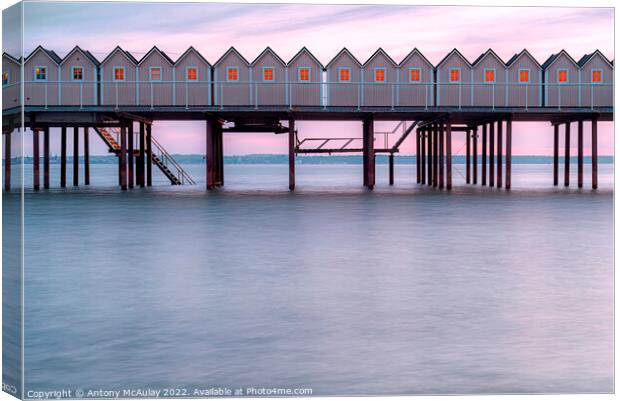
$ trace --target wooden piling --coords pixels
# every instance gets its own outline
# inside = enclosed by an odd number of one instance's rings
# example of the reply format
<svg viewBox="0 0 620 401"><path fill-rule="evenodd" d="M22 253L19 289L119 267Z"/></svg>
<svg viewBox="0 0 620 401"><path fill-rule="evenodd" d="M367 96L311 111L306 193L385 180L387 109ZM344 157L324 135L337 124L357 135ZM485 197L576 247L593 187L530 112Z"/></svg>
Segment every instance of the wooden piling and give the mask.
<svg viewBox="0 0 620 401"><path fill-rule="evenodd" d="M597 117L593 117L591 124L592 124L591 129L591 144L592 150L591 148L592 178L592 189L597 189L598 185L598 158L597 135Z"/></svg>
<svg viewBox="0 0 620 401"><path fill-rule="evenodd" d="M206 166L207 170L206 174L207 178L207 189L210 190L216 187L217 175L217 164L215 152L215 128L216 121L212 119L206 120L206 157L207 161Z"/></svg>
<svg viewBox="0 0 620 401"><path fill-rule="evenodd" d="M60 177L60 186L65 189L66 186L66 168L67 136L66 127L61 127L61 144Z"/></svg>
<svg viewBox="0 0 620 401"><path fill-rule="evenodd" d="M570 122L565 123L565 141L564 170L564 186L567 187L569 186L570 176Z"/></svg>
<svg viewBox="0 0 620 401"><path fill-rule="evenodd" d="M77 127L73 127L73 186L79 186L79 127L75 126Z"/></svg>
<svg viewBox="0 0 620 401"><path fill-rule="evenodd" d="M466 136L466 183L470 185L471 179L471 140L470 131L468 128L465 132Z"/></svg>
<svg viewBox="0 0 620 401"><path fill-rule="evenodd" d="M120 161L120 177L121 181L120 185L122 190L126 190L128 186L127 183L128 182L127 177L127 123L123 121L120 130L120 153L119 157Z"/></svg>
<svg viewBox="0 0 620 401"><path fill-rule="evenodd" d="M134 185L134 140L133 125L133 121L128 122L128 131L127 135L128 143L127 163L128 171L128 187L133 189Z"/></svg>
<svg viewBox="0 0 620 401"><path fill-rule="evenodd" d="M45 127L43 132L44 138L43 136L44 168L44 189L50 189L50 144L49 127Z"/></svg>
<svg viewBox="0 0 620 401"><path fill-rule="evenodd" d="M438 184L438 165L439 143L439 124L434 124L433 135L433 187L437 188Z"/></svg>
<svg viewBox="0 0 620 401"><path fill-rule="evenodd" d="M439 181L438 186L439 190L444 188L444 181L445 177L444 173L445 153L445 125L443 121L439 124L438 136L439 134L439 158L438 162L439 166L439 172L438 179Z"/></svg>
<svg viewBox="0 0 620 401"><path fill-rule="evenodd" d="M389 184L390 186L394 185L394 154L391 152L389 155Z"/></svg>
<svg viewBox="0 0 620 401"><path fill-rule="evenodd" d="M497 123L498 127L497 134L497 188L501 188L503 184L502 180L503 160L503 120L499 120Z"/></svg>
<svg viewBox="0 0 620 401"><path fill-rule="evenodd" d="M374 140L374 121L373 117L368 117L364 119L364 130L363 128L364 136L364 146L366 149L366 153L367 163L366 161L367 178L366 182L369 189L372 190L375 185L375 163Z"/></svg>
<svg viewBox="0 0 620 401"><path fill-rule="evenodd" d="M84 132L84 181L85 185L90 185L90 169L89 146L89 130L88 126L83 128Z"/></svg>
<svg viewBox="0 0 620 401"><path fill-rule="evenodd" d="M151 131L152 125L147 123L146 128L146 186L152 186L152 139L151 141L152 135Z"/></svg>
<svg viewBox="0 0 620 401"><path fill-rule="evenodd" d="M495 162L494 158L495 146L494 142L495 140L495 124L496 123L492 122L489 127L490 128L489 133L489 186L494 188L495 180Z"/></svg>
<svg viewBox="0 0 620 401"><path fill-rule="evenodd" d="M478 128L477 126L473 128L473 133L472 137L473 141L473 147L472 145L473 151L473 184L476 185L477 183L478 171L477 150L478 152L477 146L478 140L477 142L478 134Z"/></svg>
<svg viewBox="0 0 620 401"><path fill-rule="evenodd" d="M416 132L416 181L418 184L421 182L420 167L421 166L420 159L420 148L421 136L420 129L417 129Z"/></svg>
<svg viewBox="0 0 620 401"><path fill-rule="evenodd" d="M452 190L452 132L451 121L448 119L446 127L446 187L448 190Z"/></svg>
<svg viewBox="0 0 620 401"><path fill-rule="evenodd" d="M5 131L4 155L5 159L5 163L4 167L5 171L5 181L4 185L5 191L10 191L11 187L11 140L12 130Z"/></svg>
<svg viewBox="0 0 620 401"><path fill-rule="evenodd" d="M427 185L432 187L433 181L433 151L434 147L433 146L433 133L434 129L432 124L431 126L427 126L427 181Z"/></svg>
<svg viewBox="0 0 620 401"><path fill-rule="evenodd" d="M141 188L145 186L145 123L140 121L139 128L139 152L137 173L138 175L138 184Z"/></svg>
<svg viewBox="0 0 620 401"><path fill-rule="evenodd" d="M426 146L426 132L427 132L426 128L423 128L420 133L420 183L425 185L426 181L426 150L425 152Z"/></svg>
<svg viewBox="0 0 620 401"><path fill-rule="evenodd" d="M487 180L487 124L483 124L482 137L482 143L481 176L481 182L482 186L486 186Z"/></svg>
<svg viewBox="0 0 620 401"><path fill-rule="evenodd" d="M583 121L579 119L578 124L578 188L583 188Z"/></svg>
<svg viewBox="0 0 620 401"><path fill-rule="evenodd" d="M505 188L510 191L511 188L511 174L512 152L512 120L510 117L506 122L506 179Z"/></svg>
<svg viewBox="0 0 620 401"><path fill-rule="evenodd" d="M36 128L32 130L33 134L33 187L36 192L40 189L40 177L39 170L40 166L39 151L39 132Z"/></svg>
<svg viewBox="0 0 620 401"><path fill-rule="evenodd" d="M290 117L288 122L289 126L288 139L288 148L289 178L289 190L294 191L296 183L295 180L295 122L294 118Z"/></svg>
<svg viewBox="0 0 620 401"><path fill-rule="evenodd" d="M558 185L559 177L559 124L554 124L554 139L553 170L553 185L556 186Z"/></svg>
<svg viewBox="0 0 620 401"><path fill-rule="evenodd" d="M217 186L224 186L224 163L223 140L223 126L219 119L216 125L217 138L218 170L218 181Z"/></svg>

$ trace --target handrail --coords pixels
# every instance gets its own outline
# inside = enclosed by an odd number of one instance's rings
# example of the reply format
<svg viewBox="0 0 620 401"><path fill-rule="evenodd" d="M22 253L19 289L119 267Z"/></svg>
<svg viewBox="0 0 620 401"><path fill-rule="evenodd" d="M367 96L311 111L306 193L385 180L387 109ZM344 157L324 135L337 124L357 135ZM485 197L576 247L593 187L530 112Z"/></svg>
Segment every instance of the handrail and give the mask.
<svg viewBox="0 0 620 401"><path fill-rule="evenodd" d="M152 143L155 147L160 153L161 157L158 156L162 161L167 168L169 163L176 168L176 175L182 183L180 184L185 184L186 182L190 184L195 185L196 183L191 177L180 165L165 149L156 139L151 136Z"/></svg>

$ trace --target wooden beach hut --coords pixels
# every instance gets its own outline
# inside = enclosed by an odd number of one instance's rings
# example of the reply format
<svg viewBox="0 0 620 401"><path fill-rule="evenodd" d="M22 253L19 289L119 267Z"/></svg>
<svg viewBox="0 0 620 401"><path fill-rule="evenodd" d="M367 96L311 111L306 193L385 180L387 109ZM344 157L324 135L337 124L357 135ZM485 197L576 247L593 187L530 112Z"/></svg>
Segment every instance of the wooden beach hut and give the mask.
<svg viewBox="0 0 620 401"><path fill-rule="evenodd" d="M538 61L525 49L510 58L507 63L507 69L508 73L507 82L507 101L506 105L509 107L542 107L543 71L542 67Z"/></svg>
<svg viewBox="0 0 620 401"><path fill-rule="evenodd" d="M472 65L457 49L453 49L449 54L444 57L436 67L436 102L437 106L471 106L473 103L473 93L472 89L473 77Z"/></svg>
<svg viewBox="0 0 620 401"><path fill-rule="evenodd" d="M580 68L581 78L581 106L586 107L613 107L613 65L598 49L592 53L584 55L578 62Z"/></svg>
<svg viewBox="0 0 620 401"><path fill-rule="evenodd" d="M24 91L25 105L40 105L47 106L58 105L60 100L60 66L61 58L53 51L38 46L25 60L24 65Z"/></svg>
<svg viewBox="0 0 620 401"><path fill-rule="evenodd" d="M216 105L252 105L252 101L250 87L250 63L232 46L214 65L214 78L215 82L214 89L214 97Z"/></svg>
<svg viewBox="0 0 620 401"><path fill-rule="evenodd" d="M492 49L488 49L475 60L472 65L473 73L473 106L496 107L504 107L506 104L507 88L506 84L507 68L504 62Z"/></svg>
<svg viewBox="0 0 620 401"><path fill-rule="evenodd" d="M361 106L362 96L361 90L362 86L362 65L345 47L326 65L327 99L327 106Z"/></svg>
<svg viewBox="0 0 620 401"><path fill-rule="evenodd" d="M381 47L375 52L369 58L363 65L362 70L363 78L362 105L367 106L377 106L392 107L396 105L397 86L398 78L398 65Z"/></svg>
<svg viewBox="0 0 620 401"><path fill-rule="evenodd" d="M61 80L60 91L61 95L60 100L61 105L70 105L89 106L98 104L97 94L99 61L88 51L83 50L79 46L75 46L63 59L60 64L60 70Z"/></svg>
<svg viewBox="0 0 620 401"><path fill-rule="evenodd" d="M175 97L174 95L175 105L184 106L211 105L211 83L212 79L211 74L211 64L194 48L190 46L176 61L174 67Z"/></svg>
<svg viewBox="0 0 620 401"><path fill-rule="evenodd" d="M170 105L174 105L173 76L173 70L174 62L163 52L155 46L138 61L137 68L137 89L139 96L139 105L143 106Z"/></svg>
<svg viewBox="0 0 620 401"><path fill-rule="evenodd" d="M559 53L551 55L543 64L545 92L545 106L550 107L578 107L580 104L580 69L577 63L565 50L561 50Z"/></svg>
<svg viewBox="0 0 620 401"><path fill-rule="evenodd" d="M433 88L434 78L434 67L430 61L415 47L399 64L398 69L397 106L414 106L431 107L434 103L434 92Z"/></svg>
<svg viewBox="0 0 620 401"><path fill-rule="evenodd" d="M289 90L289 104L293 106L322 106L322 92L323 90L322 79L324 67L320 61L304 46L297 54L295 54L287 64L287 70Z"/></svg>
<svg viewBox="0 0 620 401"><path fill-rule="evenodd" d="M260 53L250 65L252 98L255 105L259 106L284 105L288 105L288 94L287 81L286 64L269 46Z"/></svg>
<svg viewBox="0 0 620 401"><path fill-rule="evenodd" d="M137 105L137 89L136 78L138 61L128 52L117 46L101 63L99 68L100 82L100 105L113 105L117 106L124 105Z"/></svg>
<svg viewBox="0 0 620 401"><path fill-rule="evenodd" d="M21 105L20 98L21 85L19 84L21 80L21 75L20 71L21 67L21 61L5 52L2 54L2 91L3 95L2 108L7 109L17 107Z"/></svg>

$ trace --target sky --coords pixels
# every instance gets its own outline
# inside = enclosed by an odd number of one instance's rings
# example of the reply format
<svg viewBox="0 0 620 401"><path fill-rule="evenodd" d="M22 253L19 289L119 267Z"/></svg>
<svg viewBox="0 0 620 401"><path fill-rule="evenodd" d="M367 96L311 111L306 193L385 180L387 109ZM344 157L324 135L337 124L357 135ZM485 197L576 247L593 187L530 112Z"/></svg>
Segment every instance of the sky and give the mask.
<svg viewBox="0 0 620 401"><path fill-rule="evenodd" d="M38 45L54 50L62 57L76 45L89 50L101 61L117 44L129 51L138 59L155 44L174 60L190 46L194 46L212 64L232 45L251 61L268 45L287 62L304 45L323 63L327 64L343 47L347 47L362 63L380 46L398 62L416 46L435 65L454 48L458 48L471 62L490 47L505 61L526 47L541 64L551 54L564 49L576 59L599 48L610 60L614 58L613 8L489 7L368 5L255 4L183 3L121 3L27 2L24 6L24 51L26 55ZM173 153L204 153L204 122L155 122L153 134ZM514 123L513 128L513 154L552 154L552 127L547 123ZM268 134L230 134L225 139L225 154L272 153L286 153L286 137ZM297 122L300 137L333 136L361 136L361 125L357 123ZM10 32L19 26L15 13L4 11L3 16L3 51L19 55L19 43L10 40ZM599 154L613 154L613 123L599 123ZM398 122L377 123L378 130L391 130ZM402 153L412 153L415 142L408 139ZM458 149L462 141L457 134L453 148ZM106 150L102 145L93 147L94 152Z"/></svg>

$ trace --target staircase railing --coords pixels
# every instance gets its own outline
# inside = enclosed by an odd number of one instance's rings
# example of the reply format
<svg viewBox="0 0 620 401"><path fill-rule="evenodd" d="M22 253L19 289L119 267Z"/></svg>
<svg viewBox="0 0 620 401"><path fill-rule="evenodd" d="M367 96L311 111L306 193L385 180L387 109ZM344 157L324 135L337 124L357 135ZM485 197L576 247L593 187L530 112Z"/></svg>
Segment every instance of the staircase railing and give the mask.
<svg viewBox="0 0 620 401"><path fill-rule="evenodd" d="M152 144L154 145L154 150L153 155L159 158L163 165L167 167L171 171L172 171L171 167L176 170L176 176L182 184L188 184L195 185L196 183L191 177L181 166L165 149L155 138L151 137Z"/></svg>

